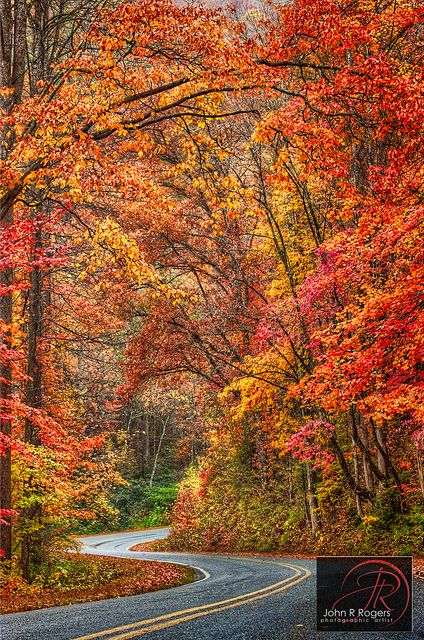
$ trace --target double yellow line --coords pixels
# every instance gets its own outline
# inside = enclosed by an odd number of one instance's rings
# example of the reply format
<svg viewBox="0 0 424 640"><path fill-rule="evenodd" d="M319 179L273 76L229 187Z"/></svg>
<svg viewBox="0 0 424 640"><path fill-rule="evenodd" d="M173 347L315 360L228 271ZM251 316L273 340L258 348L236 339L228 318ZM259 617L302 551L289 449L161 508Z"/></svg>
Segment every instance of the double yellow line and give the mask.
<svg viewBox="0 0 424 640"><path fill-rule="evenodd" d="M165 629L197 618L209 615L257 601L267 597L275 595L298 584L310 576L311 572L306 569L275 561L265 561L268 563L288 568L294 571L294 575L259 590L224 600L200 606L174 612L156 617L143 620L137 622L74 638L73 640L95 640L99 639L110 640L128 640L151 632Z"/></svg>

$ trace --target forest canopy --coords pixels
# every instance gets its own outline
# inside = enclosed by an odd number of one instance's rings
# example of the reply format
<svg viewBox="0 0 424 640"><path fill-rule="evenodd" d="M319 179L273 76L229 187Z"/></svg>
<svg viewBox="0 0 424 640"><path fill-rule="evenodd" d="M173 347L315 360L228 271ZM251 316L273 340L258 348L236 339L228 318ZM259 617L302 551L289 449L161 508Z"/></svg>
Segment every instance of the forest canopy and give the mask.
<svg viewBox="0 0 424 640"><path fill-rule="evenodd" d="M295 0L287 3L239 3L231 8L165 0L82 1L78 0L4 1L1 6L0 119L0 283L1 563L30 582L44 570L47 555L64 549L72 532L161 523L172 516L173 531L169 544L181 549L300 550L410 553L423 548L424 525L423 243L424 115L423 5L416 0L372 1Z"/></svg>

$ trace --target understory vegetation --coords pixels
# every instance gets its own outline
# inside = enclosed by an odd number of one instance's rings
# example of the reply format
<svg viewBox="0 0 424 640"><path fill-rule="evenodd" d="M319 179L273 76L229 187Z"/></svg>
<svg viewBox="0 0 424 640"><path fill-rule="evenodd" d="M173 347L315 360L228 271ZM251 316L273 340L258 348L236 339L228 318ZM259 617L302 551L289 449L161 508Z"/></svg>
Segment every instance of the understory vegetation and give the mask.
<svg viewBox="0 0 424 640"><path fill-rule="evenodd" d="M174 507L171 536L165 541L160 541L156 546L157 550L202 551L276 552L291 555L368 555L415 555L422 558L424 546L424 514L419 501L404 513L400 513L396 493L390 488L382 489L377 499L366 515L358 516L354 501L341 475L322 478L316 486L318 529L315 533L310 525L305 488L305 473L300 465L294 467L289 475L283 465L274 467L274 475L263 487L251 466L237 459L237 452L220 449L199 463L199 467L190 469L181 485L179 497ZM226 469L225 476L222 471L222 464Z"/></svg>
<svg viewBox="0 0 424 640"><path fill-rule="evenodd" d="M107 516L99 519L80 521L76 527L75 533L82 534L90 534L129 529L141 529L145 528L167 526L171 525L172 509L178 495L178 486L177 482L169 483L164 483L160 478L155 487L150 487L148 483L139 478L133 478L117 488L108 497L110 511Z"/></svg>
<svg viewBox="0 0 424 640"><path fill-rule="evenodd" d="M137 594L186 584L195 580L195 572L191 568L167 563L150 562L107 557L70 554L46 564L39 573L36 580L30 585L21 578L8 575L1 589L1 610L3 614L42 608Z"/></svg>

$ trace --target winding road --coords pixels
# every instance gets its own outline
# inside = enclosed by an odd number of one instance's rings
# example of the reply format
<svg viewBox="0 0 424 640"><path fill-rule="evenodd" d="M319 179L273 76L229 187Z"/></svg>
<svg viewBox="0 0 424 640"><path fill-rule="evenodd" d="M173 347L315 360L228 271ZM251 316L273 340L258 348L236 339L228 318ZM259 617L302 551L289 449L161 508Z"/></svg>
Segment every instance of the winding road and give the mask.
<svg viewBox="0 0 424 640"><path fill-rule="evenodd" d="M1 620L1 640L129 640L146 636L151 640L295 640L352 638L352 634L344 632L321 633L315 632L315 595L314 562L308 560L196 554L132 552L127 549L138 543L166 537L168 529L155 529L143 531L108 534L81 538L84 553L182 563L197 568L198 580L188 585L146 594L6 615ZM421 580L415 587L415 633L354 633L362 640L419 640L424 638L424 584Z"/></svg>

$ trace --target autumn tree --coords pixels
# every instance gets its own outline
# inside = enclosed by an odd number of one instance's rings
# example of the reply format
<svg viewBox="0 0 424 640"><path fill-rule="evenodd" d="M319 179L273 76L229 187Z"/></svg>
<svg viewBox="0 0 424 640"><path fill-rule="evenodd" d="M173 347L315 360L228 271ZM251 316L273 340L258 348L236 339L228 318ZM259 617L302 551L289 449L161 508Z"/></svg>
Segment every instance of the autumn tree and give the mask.
<svg viewBox="0 0 424 640"><path fill-rule="evenodd" d="M112 6L43 3L34 7L21 3L5 6L2 24L6 43L2 82L2 211L4 256L2 261L4 346L3 353L2 397L6 411L2 412L5 455L2 505L8 513L10 505L10 437L42 452L46 428L54 428L59 439L64 436L59 423L67 419L52 401L57 394L52 385L61 384L50 358L65 357L59 346L68 338L57 334L57 307L69 285L68 279L70 254L69 219L76 219L93 237L93 247L85 265L90 275L104 269L104 255L117 261L130 285L149 286L160 296L180 296L146 262L124 230L113 221L113 209L124 191L128 195L149 186L149 174L134 167L134 160L151 147L151 131L155 124L184 117L195 119L220 118L228 113L213 96L247 89L239 69L230 63L234 50L230 40L238 34L219 13L162 2L151 5L134 2ZM39 546L29 525L42 519L41 502L36 479L28 477L24 484L21 517L27 524L21 528L21 561L25 577L29 577L31 556ZM11 557L11 527L3 529L5 558ZM27 339L21 342L22 334L13 334L13 316L22 318L14 325L27 332ZM108 184L109 195L94 206L92 202ZM26 360L20 379L11 371ZM20 418L26 423L24 432L19 431ZM73 335L68 323L64 332ZM228 39L220 36L228 28ZM56 446L54 438L49 437L50 445ZM6 251L12 246L19 251ZM77 266L84 274L84 265Z"/></svg>
<svg viewBox="0 0 424 640"><path fill-rule="evenodd" d="M263 504L274 529L272 545L295 536L299 526L312 541L323 540L338 513L346 528L374 523L382 500L389 495L393 518L413 511L422 492L422 252L419 233L422 220L422 8L411 0L380 5L360 0L352 4L304 0L259 9L215 10L161 0L142 2L4 4L2 19L4 38L1 103L2 243L2 376L3 509L11 515L11 449L18 469L32 455L31 472L20 485L18 542L25 576L40 544L31 525L54 513L54 487L40 479L40 455L66 467L67 514L80 502L88 514L92 490L102 475L111 487L129 449L139 470L154 482L172 424L172 442L192 463L209 442L209 450L183 490L175 514L189 528L193 520L203 526L214 512L217 520L231 503L248 529L237 490L258 514ZM207 535L193 538L236 544L237 536L213 527ZM11 527L1 527L6 558L11 558ZM74 442L80 442L81 457L70 455ZM115 434L106 446L105 431Z"/></svg>

